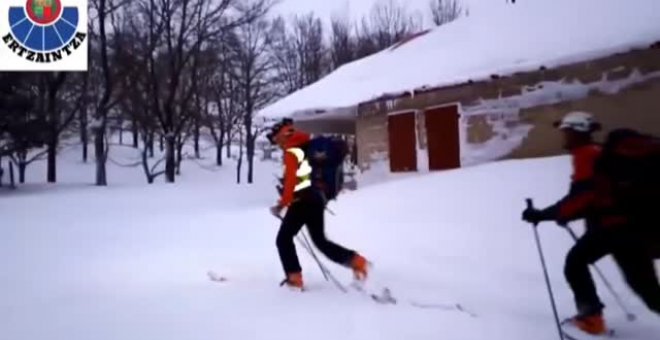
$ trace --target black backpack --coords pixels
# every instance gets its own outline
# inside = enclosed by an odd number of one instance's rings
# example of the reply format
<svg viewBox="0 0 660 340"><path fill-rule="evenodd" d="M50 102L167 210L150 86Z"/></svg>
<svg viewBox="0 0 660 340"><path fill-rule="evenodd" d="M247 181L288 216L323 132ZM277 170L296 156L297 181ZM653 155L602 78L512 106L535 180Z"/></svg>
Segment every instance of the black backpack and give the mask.
<svg viewBox="0 0 660 340"><path fill-rule="evenodd" d="M344 182L344 171L343 167L348 151L348 145L343 139L336 137L331 137L319 136L310 140L305 147L305 151L312 169L312 182L313 186L323 193L326 200L335 200L343 188Z"/></svg>
<svg viewBox="0 0 660 340"><path fill-rule="evenodd" d="M595 171L598 182L607 189L600 192L607 192L615 206L630 218L634 226L642 231L651 245L653 255L660 259L660 138L644 134L634 130L626 129L617 129L609 133L603 145L602 153L596 164Z"/></svg>
<svg viewBox="0 0 660 340"><path fill-rule="evenodd" d="M312 139L301 147L304 151L312 170L311 178L312 184L319 192L323 193L325 201L335 200L343 188L344 184L344 170L343 166L349 150L347 143L342 138L333 137L319 136ZM283 190L283 178L278 178L277 192L281 195Z"/></svg>

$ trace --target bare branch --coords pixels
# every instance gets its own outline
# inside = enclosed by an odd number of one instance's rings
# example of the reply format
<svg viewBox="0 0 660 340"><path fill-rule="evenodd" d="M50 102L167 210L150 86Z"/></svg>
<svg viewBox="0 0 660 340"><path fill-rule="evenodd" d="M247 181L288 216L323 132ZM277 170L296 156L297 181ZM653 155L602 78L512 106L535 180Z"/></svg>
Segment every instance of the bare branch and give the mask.
<svg viewBox="0 0 660 340"><path fill-rule="evenodd" d="M457 19L461 16L467 13L467 10L461 5L459 0L431 0L429 4L434 24L438 26L446 24L453 21Z"/></svg>

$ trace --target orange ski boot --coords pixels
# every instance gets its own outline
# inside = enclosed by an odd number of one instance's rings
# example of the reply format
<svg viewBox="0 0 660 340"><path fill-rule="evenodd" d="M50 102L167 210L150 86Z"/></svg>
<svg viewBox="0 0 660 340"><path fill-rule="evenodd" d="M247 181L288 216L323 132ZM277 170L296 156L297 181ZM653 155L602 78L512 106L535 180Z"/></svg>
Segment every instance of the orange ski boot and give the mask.
<svg viewBox="0 0 660 340"><path fill-rule="evenodd" d="M599 314L595 314L584 316L578 316L571 319L570 321L574 326L583 331L589 334L594 335L602 335L607 334L607 328L603 317L601 313L597 313Z"/></svg>
<svg viewBox="0 0 660 340"><path fill-rule="evenodd" d="M298 290L303 290L304 288L302 274L299 272L296 273L291 273L287 274L287 278L282 281L280 285L282 286L285 285L290 288Z"/></svg>
<svg viewBox="0 0 660 340"><path fill-rule="evenodd" d="M362 255L356 254L352 259L350 265L353 271L355 279L359 281L362 281L366 279L368 275L367 270L368 272L368 267L369 263Z"/></svg>

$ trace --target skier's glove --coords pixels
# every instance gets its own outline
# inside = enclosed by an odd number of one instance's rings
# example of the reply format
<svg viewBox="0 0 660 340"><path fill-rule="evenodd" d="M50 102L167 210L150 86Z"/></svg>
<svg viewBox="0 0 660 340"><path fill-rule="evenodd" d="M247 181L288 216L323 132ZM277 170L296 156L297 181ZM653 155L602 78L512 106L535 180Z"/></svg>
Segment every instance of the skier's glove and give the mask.
<svg viewBox="0 0 660 340"><path fill-rule="evenodd" d="M282 219L281 213L284 208L284 206L278 204L270 208L270 210L271 214L279 219Z"/></svg>
<svg viewBox="0 0 660 340"><path fill-rule="evenodd" d="M547 221L554 220L554 217L551 209L547 209L541 210L533 208L526 208L522 214L522 219L529 223L536 224L543 221Z"/></svg>

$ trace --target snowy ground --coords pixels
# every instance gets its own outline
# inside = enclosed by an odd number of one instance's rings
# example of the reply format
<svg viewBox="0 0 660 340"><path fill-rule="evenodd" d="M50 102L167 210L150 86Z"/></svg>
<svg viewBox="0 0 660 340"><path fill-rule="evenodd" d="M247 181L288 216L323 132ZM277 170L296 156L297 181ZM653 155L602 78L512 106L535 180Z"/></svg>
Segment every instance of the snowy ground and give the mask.
<svg viewBox="0 0 660 340"><path fill-rule="evenodd" d="M275 247L276 222L266 211L275 200L271 174L280 170L275 163L259 163L255 186L235 186L233 166L212 172L186 161L178 185L147 185L140 170L110 166L110 188L91 187L94 166L80 164L78 151L74 146L60 157L60 184L52 187L34 183L15 192L0 189L0 340L94 340L329 339L354 339L549 340L557 338L532 231L519 217L528 194L543 206L563 194L567 185L569 165L565 157L528 161L511 161L448 172L409 176L349 192L331 207L337 216L327 215L327 235L364 253L374 264L372 285L388 285L401 303L397 305L378 305L354 292L344 294L325 281L308 255L299 249L309 293L296 293L277 287L282 275ZM660 319L652 314L630 293L609 258L600 263L617 290L640 319L630 324L604 288L600 291L608 306L607 317L622 339L651 340L660 338ZM562 277L562 261L571 241L565 232L549 224L539 227L562 317L573 313L570 293ZM478 316L474 318L460 312L413 308L407 301L435 304L460 303ZM29 168L28 181L39 182L44 176L42 163ZM207 270L214 270L229 278L227 283L213 283L206 278ZM113 149L113 158L130 164L130 149ZM344 282L350 282L349 271L328 263L332 272ZM200 162L212 164L212 156Z"/></svg>

